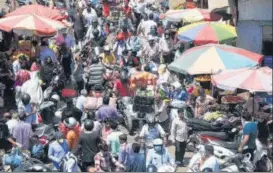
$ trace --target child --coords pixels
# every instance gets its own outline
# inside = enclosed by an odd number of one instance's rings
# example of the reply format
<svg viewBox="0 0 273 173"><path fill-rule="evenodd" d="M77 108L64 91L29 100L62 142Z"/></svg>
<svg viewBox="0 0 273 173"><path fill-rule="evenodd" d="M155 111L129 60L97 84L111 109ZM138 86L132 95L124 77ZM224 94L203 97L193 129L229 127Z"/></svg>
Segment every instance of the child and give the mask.
<svg viewBox="0 0 273 173"><path fill-rule="evenodd" d="M43 159L44 155L43 145L40 143L39 138L37 135L34 135L32 138L34 144L31 149L31 157L41 160Z"/></svg>

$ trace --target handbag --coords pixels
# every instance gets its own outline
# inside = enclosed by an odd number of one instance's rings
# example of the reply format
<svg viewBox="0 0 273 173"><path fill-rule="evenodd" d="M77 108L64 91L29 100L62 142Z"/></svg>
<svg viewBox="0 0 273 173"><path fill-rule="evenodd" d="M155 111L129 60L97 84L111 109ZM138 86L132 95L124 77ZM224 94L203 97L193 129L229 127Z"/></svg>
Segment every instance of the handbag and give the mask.
<svg viewBox="0 0 273 173"><path fill-rule="evenodd" d="M21 154L20 153L19 149L13 149L10 154L6 154L4 157L4 164L7 165L11 166L15 168L21 165L21 164L23 160L23 158Z"/></svg>

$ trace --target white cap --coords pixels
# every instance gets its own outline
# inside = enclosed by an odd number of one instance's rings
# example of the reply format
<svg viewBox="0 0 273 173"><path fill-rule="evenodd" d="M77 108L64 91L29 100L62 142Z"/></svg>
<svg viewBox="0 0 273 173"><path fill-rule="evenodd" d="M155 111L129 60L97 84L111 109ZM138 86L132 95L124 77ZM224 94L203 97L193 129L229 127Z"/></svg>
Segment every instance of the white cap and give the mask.
<svg viewBox="0 0 273 173"><path fill-rule="evenodd" d="M148 36L148 41L149 41L156 40L154 39L156 38L151 35Z"/></svg>
<svg viewBox="0 0 273 173"><path fill-rule="evenodd" d="M158 138L153 141L153 145L163 145L163 140L159 138Z"/></svg>
<svg viewBox="0 0 273 173"><path fill-rule="evenodd" d="M110 47L107 45L105 46L104 47L104 51L110 51Z"/></svg>

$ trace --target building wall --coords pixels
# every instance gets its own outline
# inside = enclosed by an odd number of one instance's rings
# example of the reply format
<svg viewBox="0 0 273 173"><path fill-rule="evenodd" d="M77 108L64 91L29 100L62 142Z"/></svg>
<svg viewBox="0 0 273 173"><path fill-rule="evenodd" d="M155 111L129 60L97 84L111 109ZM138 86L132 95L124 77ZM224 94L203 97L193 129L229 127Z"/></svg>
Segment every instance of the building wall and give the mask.
<svg viewBox="0 0 273 173"><path fill-rule="evenodd" d="M239 21L237 25L237 34L238 36L236 44L237 47L243 48L253 52L260 53L262 52L262 27L259 21Z"/></svg>
<svg viewBox="0 0 273 173"><path fill-rule="evenodd" d="M272 21L272 0L239 0L238 3L239 16L239 20L259 20Z"/></svg>
<svg viewBox="0 0 273 173"><path fill-rule="evenodd" d="M208 8L209 10L213 10L219 8L228 7L227 9L229 10L226 12L230 13L232 10L230 9L234 8L234 0L209 0L208 3Z"/></svg>

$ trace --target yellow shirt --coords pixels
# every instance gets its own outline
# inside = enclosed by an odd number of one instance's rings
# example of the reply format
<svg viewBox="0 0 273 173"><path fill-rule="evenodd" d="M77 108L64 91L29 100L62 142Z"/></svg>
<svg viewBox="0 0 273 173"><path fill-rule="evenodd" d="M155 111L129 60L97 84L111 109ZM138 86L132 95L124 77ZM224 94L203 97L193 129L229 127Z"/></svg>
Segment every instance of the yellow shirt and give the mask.
<svg viewBox="0 0 273 173"><path fill-rule="evenodd" d="M106 64L115 64L116 63L116 59L115 55L111 53L111 54L106 56L105 53L103 53L100 55L102 58L102 62Z"/></svg>

